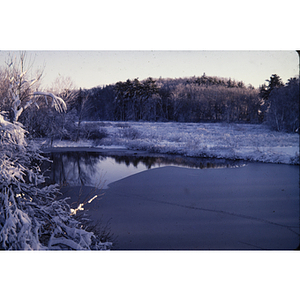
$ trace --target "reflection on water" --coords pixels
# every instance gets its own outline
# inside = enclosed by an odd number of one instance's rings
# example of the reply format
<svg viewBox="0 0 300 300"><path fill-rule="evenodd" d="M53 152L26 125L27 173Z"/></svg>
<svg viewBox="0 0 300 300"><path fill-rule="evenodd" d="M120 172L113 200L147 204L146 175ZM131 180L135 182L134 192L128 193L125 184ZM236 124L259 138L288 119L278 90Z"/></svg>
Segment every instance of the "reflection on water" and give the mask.
<svg viewBox="0 0 300 300"><path fill-rule="evenodd" d="M224 159L216 159L196 158L171 155L160 155L142 156L138 154L129 156L115 155L104 155L100 153L92 152L57 152L49 154L49 158L54 162L45 164L44 169L49 169L46 174L48 176L51 183L57 183L72 186L93 186L99 188L108 188L108 185L113 182L145 170L167 166L175 166L179 167L204 169L211 168L229 168L245 166L245 162L241 161L231 161Z"/></svg>

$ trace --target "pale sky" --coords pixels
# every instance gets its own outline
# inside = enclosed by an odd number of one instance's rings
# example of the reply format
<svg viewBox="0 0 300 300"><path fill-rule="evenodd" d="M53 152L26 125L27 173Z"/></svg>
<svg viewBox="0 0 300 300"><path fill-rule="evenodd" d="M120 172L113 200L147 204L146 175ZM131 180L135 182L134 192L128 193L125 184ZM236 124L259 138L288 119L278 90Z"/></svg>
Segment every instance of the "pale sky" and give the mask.
<svg viewBox="0 0 300 300"><path fill-rule="evenodd" d="M208 76L216 76L234 79L238 81L243 81L246 85L251 84L256 87L262 84L274 73L278 74L285 83L291 77L297 76L299 73L299 65L298 54L294 51L189 51L176 51L171 51L27 51L27 57L34 62L34 69L44 67L43 86L47 87L59 76L69 76L78 88L90 88L105 85L136 78L142 80L149 77L156 78L174 78L196 76L202 76L204 72ZM5 66L5 60L8 56L9 51L0 51L0 66ZM18 51L10 53L18 55Z"/></svg>

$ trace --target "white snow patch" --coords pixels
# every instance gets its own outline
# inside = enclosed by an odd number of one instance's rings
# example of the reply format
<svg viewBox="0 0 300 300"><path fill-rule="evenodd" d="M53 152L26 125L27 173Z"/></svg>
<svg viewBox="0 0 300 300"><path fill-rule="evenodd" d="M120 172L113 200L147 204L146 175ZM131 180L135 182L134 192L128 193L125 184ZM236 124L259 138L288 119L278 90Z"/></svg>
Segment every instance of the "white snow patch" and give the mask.
<svg viewBox="0 0 300 300"><path fill-rule="evenodd" d="M234 159L241 159L255 161L275 163L294 164L299 164L299 135L295 133L285 133L272 131L263 125L251 124L204 123L180 123L170 122L166 123L160 122L155 123L147 122L121 122L99 121L92 124L104 130L109 134L97 144L93 141L83 140L78 142L64 141L53 141L53 147L85 147L101 149L125 149L144 150L152 152L177 154L195 157L210 157Z"/></svg>

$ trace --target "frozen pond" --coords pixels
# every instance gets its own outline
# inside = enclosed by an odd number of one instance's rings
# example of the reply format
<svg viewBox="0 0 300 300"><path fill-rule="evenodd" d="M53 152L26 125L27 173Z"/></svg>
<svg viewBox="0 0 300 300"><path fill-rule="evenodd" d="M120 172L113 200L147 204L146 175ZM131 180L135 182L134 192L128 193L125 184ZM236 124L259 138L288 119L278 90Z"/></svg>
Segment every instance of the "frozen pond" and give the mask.
<svg viewBox="0 0 300 300"><path fill-rule="evenodd" d="M72 195L73 207L79 202L96 194L104 194L85 206L93 221L100 220L104 224L109 221L111 230L115 237L115 250L126 250L273 250L291 250L299 247L299 167L293 165L236 162L223 160L209 160L183 157L179 156L146 155L146 153L116 153L111 155L100 153L76 152L66 152L62 153L52 153L53 164L50 177L66 186L62 189L66 195Z"/></svg>
<svg viewBox="0 0 300 300"><path fill-rule="evenodd" d="M247 164L243 161L233 161L222 159L205 159L186 157L175 155L152 154L140 152L123 153L123 151L108 155L107 153L76 151L58 152L51 153L50 157L54 164L48 166L51 170L50 177L52 182L63 184L70 186L92 186L101 189L107 189L109 184L137 173L151 169L169 166L173 166L198 169L219 168L231 168L242 167Z"/></svg>

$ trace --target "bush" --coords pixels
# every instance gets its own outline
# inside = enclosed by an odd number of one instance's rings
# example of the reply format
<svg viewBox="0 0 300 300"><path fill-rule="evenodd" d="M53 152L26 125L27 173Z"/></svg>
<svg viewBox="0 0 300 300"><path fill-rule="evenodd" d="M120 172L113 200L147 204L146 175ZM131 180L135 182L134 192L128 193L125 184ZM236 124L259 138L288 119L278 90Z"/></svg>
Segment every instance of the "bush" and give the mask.
<svg viewBox="0 0 300 300"><path fill-rule="evenodd" d="M45 185L45 177L41 171L40 166L45 159L40 154L35 145L28 145L25 139L25 131L20 123L16 122L13 123L8 121L0 114L0 151L2 154L0 158L1 174L0 172L0 250L64 250L75 249L80 250L99 249L106 249L111 245L108 243L102 243L100 238L93 233L83 228L81 223L72 217L70 213L70 208L65 199L58 200L56 197L59 192L58 185Z"/></svg>
<svg viewBox="0 0 300 300"><path fill-rule="evenodd" d="M86 133L86 138L90 140L100 140L108 136L107 131L105 129L101 128L102 129L95 129L91 130Z"/></svg>
<svg viewBox="0 0 300 300"><path fill-rule="evenodd" d="M133 139L131 140L136 139L140 137L140 135L139 131L134 128L125 128L125 129L121 131L121 132L125 138L131 139Z"/></svg>

